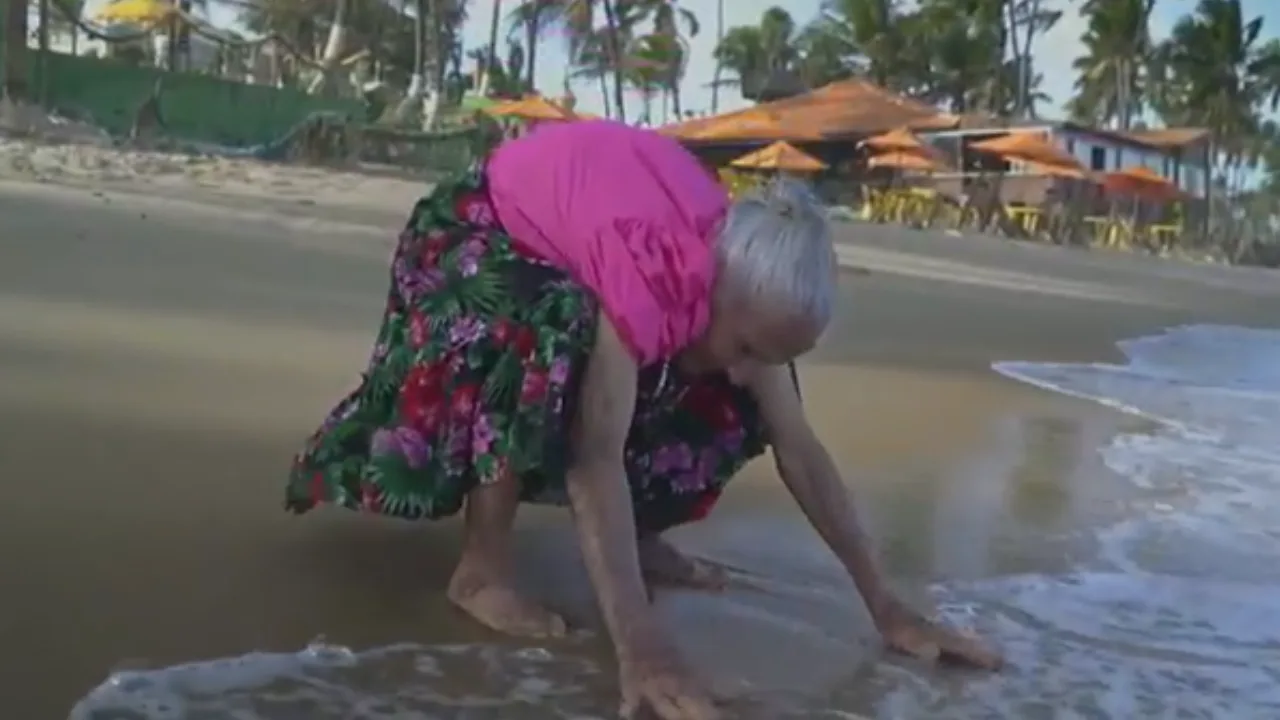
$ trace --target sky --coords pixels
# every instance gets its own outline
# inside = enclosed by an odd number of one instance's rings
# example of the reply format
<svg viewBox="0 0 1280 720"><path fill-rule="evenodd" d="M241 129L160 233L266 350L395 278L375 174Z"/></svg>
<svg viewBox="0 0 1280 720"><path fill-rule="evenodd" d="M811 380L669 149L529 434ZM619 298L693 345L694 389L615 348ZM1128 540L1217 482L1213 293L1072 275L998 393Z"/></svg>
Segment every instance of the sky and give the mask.
<svg viewBox="0 0 1280 720"><path fill-rule="evenodd" d="M1082 0L1046 0L1065 11L1063 17L1051 31L1038 39L1033 52L1036 71L1044 75L1042 89L1052 100L1047 110L1058 115L1071 95L1075 78L1072 63L1082 52L1080 38L1087 26L1079 11ZM712 51L715 44L716 0L678 0L679 4L696 15L701 23L701 32L690 40L690 62L681 89L685 109L700 112L709 111L711 104L710 84L714 70ZM822 0L725 0L725 27L757 23L765 10L774 5L785 6L799 24L817 17ZM564 85L568 64L564 46L553 37L540 43L536 86L549 94L558 94ZM469 15L463 34L464 45L468 50L486 45L494 7L493 0L469 0ZM1164 38L1178 18L1193 11L1197 0L1157 0L1151 24L1156 39ZM1243 0L1246 17L1264 16L1263 37L1277 37L1280 33L1280 3L1275 0ZM580 82L572 86L580 110L597 113L602 112L603 104L595 83ZM721 88L720 110L730 110L747 105L734 88ZM210 18L217 24L226 27L234 20L234 13L215 6ZM500 33L504 38L508 30L504 18L520 0L503 0L504 23ZM629 117L635 117L640 102L632 95L628 99ZM88 0L89 13L109 0Z"/></svg>

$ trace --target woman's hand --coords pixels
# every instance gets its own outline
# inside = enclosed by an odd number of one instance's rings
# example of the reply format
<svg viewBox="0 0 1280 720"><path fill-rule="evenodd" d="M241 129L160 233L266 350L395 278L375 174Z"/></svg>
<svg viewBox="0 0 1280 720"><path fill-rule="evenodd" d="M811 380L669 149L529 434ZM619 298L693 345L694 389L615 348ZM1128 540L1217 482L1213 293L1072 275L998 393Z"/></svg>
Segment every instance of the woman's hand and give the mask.
<svg viewBox="0 0 1280 720"><path fill-rule="evenodd" d="M999 670L1005 662L1000 654L986 647L976 638L936 623L894 598L883 600L880 607L874 609L873 616L876 626L889 649L930 662L945 661L958 663L989 670Z"/></svg>
<svg viewBox="0 0 1280 720"><path fill-rule="evenodd" d="M623 716L632 717L646 706L664 720L715 720L719 716L701 685L694 681L673 645L669 643L649 603L640 570L634 514L624 466L624 450L635 407L636 365L607 319L601 315L596 344L586 370L572 434L573 461L567 473L567 487L584 561L617 653L621 675Z"/></svg>
<svg viewBox="0 0 1280 720"><path fill-rule="evenodd" d="M656 643L641 651L620 657L620 674L622 701L620 715L627 719L640 717L644 707L648 708L663 720L718 720L721 716L711 696L694 676L673 647Z"/></svg>
<svg viewBox="0 0 1280 720"><path fill-rule="evenodd" d="M851 496L829 455L809 426L789 372L784 368L768 368L751 378L750 384L769 429L780 476L814 527L843 565L856 586L886 643L891 649L930 660L949 659L988 669L998 669L1003 663L1001 657L974 639L930 621L897 600L886 587L859 526Z"/></svg>

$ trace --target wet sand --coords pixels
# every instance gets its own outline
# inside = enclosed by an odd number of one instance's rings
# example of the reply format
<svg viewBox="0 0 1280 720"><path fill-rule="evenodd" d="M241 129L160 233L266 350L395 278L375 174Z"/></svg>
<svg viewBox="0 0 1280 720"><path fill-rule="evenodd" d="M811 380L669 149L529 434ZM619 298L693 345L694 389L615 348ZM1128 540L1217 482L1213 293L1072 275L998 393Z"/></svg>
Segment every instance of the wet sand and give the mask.
<svg viewBox="0 0 1280 720"><path fill-rule="evenodd" d="M281 485L290 454L363 366L385 289L384 260L401 216L372 202L348 221L293 201L202 199L183 189L132 193L121 183L104 192L0 179L0 474L7 486L0 507L0 704L15 718L56 718L115 668L157 666L260 649L296 650L318 636L360 648L397 642L471 642L491 639L447 607L440 595L456 549L454 524L420 526L333 511L294 518L281 512ZM894 580L914 594L928 581L1055 568L1071 549L1026 539L1106 511L1118 491L1091 454L1126 419L1002 380L987 369L993 360L1106 360L1116 340L1191 321L1263 323L1280 309L1280 295L1257 273L847 225L841 228L841 258L872 271L845 275L838 324L803 369L804 394L814 419L855 488ZM807 689L845 681L877 658L872 631L859 613L806 599L802 589L835 578L833 567L763 462L749 469L711 521L680 536L689 547L756 572L770 590L757 599L672 596L663 605L698 661L725 682ZM563 513L533 512L521 517L528 581L584 625L593 623L589 593L573 558L571 530Z"/></svg>

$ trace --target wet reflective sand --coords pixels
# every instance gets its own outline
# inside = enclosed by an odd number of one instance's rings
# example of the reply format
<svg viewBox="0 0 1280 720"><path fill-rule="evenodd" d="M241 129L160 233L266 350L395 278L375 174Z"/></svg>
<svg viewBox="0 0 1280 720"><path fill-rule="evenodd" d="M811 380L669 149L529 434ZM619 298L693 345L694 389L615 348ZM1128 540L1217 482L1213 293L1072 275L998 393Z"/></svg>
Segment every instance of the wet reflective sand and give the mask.
<svg viewBox="0 0 1280 720"><path fill-rule="evenodd" d="M447 607L440 593L455 554L456 525L419 526L328 511L294 519L280 511L282 473L298 442L362 367L378 313L391 232L237 213L232 209L0 183L0 575L0 702L12 717L59 717L112 671L239 655L255 650L294 652L318 637L358 649L411 644L466 646L455 656L427 653L448 679L428 687L476 698L523 687L508 675L541 657L484 634ZM1096 549L1084 529L1111 521L1130 489L1103 467L1095 450L1138 421L1011 382L987 370L992 360L1106 360L1115 340L1194 319L1239 323L1276 316L1277 302L1255 282L1224 282L1220 270L1188 271L1123 258L1110 265L1092 256L874 230L855 237L849 225L847 259L873 270L846 276L839 324L802 370L806 403L854 489L889 572L907 594L927 600L929 582L943 582L942 603L1010 603L1020 625L989 628L1010 639L1021 658L1052 664L1057 622L1023 615L1061 595L1049 585L1007 579L1035 575L1109 587L1122 610L1133 588L1069 574ZM721 597L669 594L661 604L690 653L725 688L749 698L760 717L818 717L830 707L894 714L875 703L892 687L918 682L945 696L983 681L964 672L932 673L883 657L851 591L763 462L746 472L711 521L678 536L686 547L749 571L750 583ZM520 519L527 582L587 628L595 621L565 514L538 510ZM525 681L533 697L562 693L558 712L600 713L611 695L606 653L598 643L583 639L550 650L546 673ZM340 682L391 692L423 672L424 657L408 652ZM1021 680L1023 717L1050 717L1052 688ZM499 717L476 703L445 717ZM536 702L521 717L540 717Z"/></svg>

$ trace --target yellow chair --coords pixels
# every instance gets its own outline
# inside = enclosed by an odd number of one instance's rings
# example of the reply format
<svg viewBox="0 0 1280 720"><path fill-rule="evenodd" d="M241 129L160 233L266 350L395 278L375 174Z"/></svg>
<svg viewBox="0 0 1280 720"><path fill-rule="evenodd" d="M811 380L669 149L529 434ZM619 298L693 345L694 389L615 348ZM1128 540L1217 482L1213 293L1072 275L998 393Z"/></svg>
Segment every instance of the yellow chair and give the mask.
<svg viewBox="0 0 1280 720"><path fill-rule="evenodd" d="M1112 247L1115 240L1114 222L1111 217L1101 216L1089 216L1082 219L1090 229L1091 245L1102 248Z"/></svg>
<svg viewBox="0 0 1280 720"><path fill-rule="evenodd" d="M1147 233L1155 245L1163 249L1169 249L1180 244L1185 231L1181 220L1174 223L1151 224L1147 228Z"/></svg>
<svg viewBox="0 0 1280 720"><path fill-rule="evenodd" d="M1005 207L1006 213L1010 219L1024 230L1029 237L1036 237L1044 218L1044 212L1039 207L1023 206L1010 206Z"/></svg>
<svg viewBox="0 0 1280 720"><path fill-rule="evenodd" d="M737 198L760 184L760 179L752 175L725 168L718 171L718 176L721 183L726 189L731 198Z"/></svg>
<svg viewBox="0 0 1280 720"><path fill-rule="evenodd" d="M880 222L884 212L885 198L884 192L864 185L861 189L862 193L862 204L860 216L862 220L870 222Z"/></svg>
<svg viewBox="0 0 1280 720"><path fill-rule="evenodd" d="M939 201L939 194L932 188L917 188L907 189L907 201L903 220L904 224L922 228L929 227L933 221Z"/></svg>

